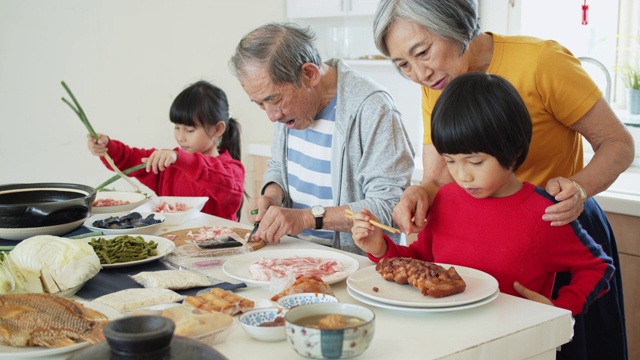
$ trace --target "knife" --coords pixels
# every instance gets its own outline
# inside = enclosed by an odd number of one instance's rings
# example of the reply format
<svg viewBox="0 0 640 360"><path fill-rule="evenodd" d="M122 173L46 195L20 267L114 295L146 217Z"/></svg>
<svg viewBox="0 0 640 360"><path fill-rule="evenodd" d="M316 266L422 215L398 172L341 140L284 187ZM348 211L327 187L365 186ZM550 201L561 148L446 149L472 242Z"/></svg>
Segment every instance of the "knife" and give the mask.
<svg viewBox="0 0 640 360"><path fill-rule="evenodd" d="M254 227L250 233L247 239L248 242L251 242L253 236L258 229L259 225L259 222L255 222L254 225Z"/></svg>

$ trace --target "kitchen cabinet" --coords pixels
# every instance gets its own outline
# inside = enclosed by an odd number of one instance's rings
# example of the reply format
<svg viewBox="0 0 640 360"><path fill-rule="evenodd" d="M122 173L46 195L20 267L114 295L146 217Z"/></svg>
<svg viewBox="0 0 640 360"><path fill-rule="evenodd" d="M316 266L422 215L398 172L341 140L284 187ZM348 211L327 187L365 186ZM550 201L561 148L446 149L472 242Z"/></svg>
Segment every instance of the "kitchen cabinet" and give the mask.
<svg viewBox="0 0 640 360"><path fill-rule="evenodd" d="M364 56L379 55L373 40L372 31L373 17L378 4L378 0L328 0L324 1L310 0L287 0L287 19L304 27L310 27L316 35L316 45L323 59L337 58L350 59L356 59Z"/></svg>
<svg viewBox="0 0 640 360"><path fill-rule="evenodd" d="M354 16L372 16L375 12L379 0L326 0L322 1L312 0L287 0L287 18L310 18L331 17Z"/></svg>
<svg viewBox="0 0 640 360"><path fill-rule="evenodd" d="M640 344L633 339L640 339L640 279L638 278L640 273L640 217L631 216L607 212L607 216L611 224L617 243L621 268L626 321L628 352L628 359L640 359Z"/></svg>

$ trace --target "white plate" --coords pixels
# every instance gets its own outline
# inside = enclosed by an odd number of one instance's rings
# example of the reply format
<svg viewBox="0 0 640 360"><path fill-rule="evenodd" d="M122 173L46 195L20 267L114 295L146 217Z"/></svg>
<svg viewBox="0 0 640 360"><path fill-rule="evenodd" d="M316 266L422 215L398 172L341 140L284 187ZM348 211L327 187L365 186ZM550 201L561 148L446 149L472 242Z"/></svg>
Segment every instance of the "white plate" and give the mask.
<svg viewBox="0 0 640 360"><path fill-rule="evenodd" d="M154 234L163 226L166 219L162 214L155 213L148 213L140 212L140 215L144 218L151 214L153 214L155 219L161 220L161 222L155 224L142 227L123 229L111 229L101 228L93 226L93 223L98 220L102 220L111 217L121 217L130 213L131 212L123 212L119 213L96 214L92 216L85 221L83 225L93 232L101 232L105 234L123 235L128 234Z"/></svg>
<svg viewBox="0 0 640 360"><path fill-rule="evenodd" d="M91 344L83 342L71 346L59 348L33 347L13 347L0 345L0 359L34 358L46 357L68 353L85 347ZM110 307L96 303L82 301L78 301L87 307L100 312L106 316L110 321L120 317L121 315L118 311Z"/></svg>
<svg viewBox="0 0 640 360"><path fill-rule="evenodd" d="M348 294L354 299L366 304L377 307L386 309L409 312L434 313L456 311L474 308L491 302L497 298L500 293L501 292L497 291L492 295L479 301L457 306L424 308L418 307L411 307L392 305L376 301L365 297L357 293L351 289L347 287Z"/></svg>
<svg viewBox="0 0 640 360"><path fill-rule="evenodd" d="M33 236L42 235L52 235L57 236L66 234L82 226L86 219L84 218L79 220L64 224L40 227L24 228L0 228L0 239L20 241Z"/></svg>
<svg viewBox="0 0 640 360"><path fill-rule="evenodd" d="M374 265L358 270L347 278L347 287L365 297L376 301L392 305L428 308L457 306L474 302L484 299L494 294L498 289L498 282L493 276L478 270L462 266L454 265L456 270L466 283L466 290L461 293L441 298L434 298L430 296L425 296L416 288L408 284L401 285L394 282L384 280L376 270ZM446 264L438 264L446 268L453 266ZM379 291L372 290L375 286Z"/></svg>
<svg viewBox="0 0 640 360"><path fill-rule="evenodd" d="M144 240L148 242L152 240L158 244L157 249L158 255L139 260L121 263L107 264L101 264L102 268L111 268L132 266L150 262L157 260L165 256L174 251L175 245L172 241L162 237L150 235L128 234L128 235L133 237L140 236L144 238ZM105 235L103 236L94 236L88 237L81 239L88 243L93 239L102 238L109 240L123 235Z"/></svg>
<svg viewBox="0 0 640 360"><path fill-rule="evenodd" d="M187 197L165 196L158 197L155 197L134 209L135 211L142 212L154 212L157 206L165 202L174 207L178 203L185 204L191 208L185 211L169 213L167 212L157 212L165 216L166 220L166 225L180 225L191 218L196 214L201 211L208 200L208 197Z"/></svg>
<svg viewBox="0 0 640 360"><path fill-rule="evenodd" d="M308 257L328 259L334 259L340 261L345 269L341 272L323 277L323 280L328 284L336 283L345 279L359 268L359 263L353 258L335 251L314 249L286 249L280 250L258 251L231 257L225 261L222 267L225 274L235 279L246 283L250 285L265 287L270 285L270 281L262 281L254 280L249 270L249 266L259 259L266 258L273 258L278 259L296 257Z"/></svg>
<svg viewBox="0 0 640 360"><path fill-rule="evenodd" d="M129 201L129 203L124 205L92 207L91 214L98 214L120 212L130 211L138 207L148 201L149 199L146 194L134 192L118 191L98 191L96 195L95 201L102 199L109 199L125 201Z"/></svg>

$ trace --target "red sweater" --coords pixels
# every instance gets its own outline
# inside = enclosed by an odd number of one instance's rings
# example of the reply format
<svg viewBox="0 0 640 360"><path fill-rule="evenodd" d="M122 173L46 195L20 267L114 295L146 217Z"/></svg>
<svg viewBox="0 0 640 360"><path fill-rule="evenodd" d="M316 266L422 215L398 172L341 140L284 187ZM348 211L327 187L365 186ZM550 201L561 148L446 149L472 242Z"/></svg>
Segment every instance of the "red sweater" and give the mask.
<svg viewBox="0 0 640 360"><path fill-rule="evenodd" d="M500 291L507 294L518 296L512 285L516 280L528 288L550 298L556 272L571 271L572 279L570 284L561 288L554 302L555 306L567 309L576 315L587 310L589 304L609 289L608 282L614 271L612 261L583 229L578 221L559 227L550 226L548 222L541 219L545 209L553 203L549 194L529 183L525 183L520 191L509 197L477 199L468 194L457 184L451 183L440 188L429 211L426 228L419 234L418 239L407 247L395 244L387 238L388 250L384 257L408 257L478 269L492 275L498 280ZM369 255L373 261L379 260Z"/></svg>
<svg viewBox="0 0 640 360"><path fill-rule="evenodd" d="M207 196L209 199L203 208L202 212L232 220L237 220L236 214L242 203L245 172L242 162L232 159L227 151L222 152L218 157L207 156L200 153L191 154L177 147L173 150L178 151L178 157L176 162L157 174L142 169L129 174L151 189L159 196ZM149 156L156 150L130 147L117 140L110 139L108 146L108 153L118 168L124 170L142 163L141 159ZM105 159L101 157L104 164L110 168Z"/></svg>

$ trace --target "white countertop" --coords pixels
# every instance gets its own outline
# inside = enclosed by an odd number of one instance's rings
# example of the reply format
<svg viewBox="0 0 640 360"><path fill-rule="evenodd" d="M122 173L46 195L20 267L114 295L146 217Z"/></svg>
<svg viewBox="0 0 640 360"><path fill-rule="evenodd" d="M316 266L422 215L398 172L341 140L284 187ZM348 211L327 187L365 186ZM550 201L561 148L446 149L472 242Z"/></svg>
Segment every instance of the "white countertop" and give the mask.
<svg viewBox="0 0 640 360"><path fill-rule="evenodd" d="M569 341L573 333L571 313L566 310L503 294L488 304L464 310L434 313L421 313L384 309L363 304L352 298L347 292L346 281L330 285L341 302L355 303L372 308L376 316L375 333L371 346L358 358L367 359L478 359L530 359L555 359L555 348ZM238 324L232 331L227 339L214 347L228 358L233 360L248 359L301 359L286 341L274 342L260 342L247 335ZM157 233L209 225L226 225L247 228L243 225L201 213L181 226L166 226ZM265 250L311 248L339 251L286 236L280 245L268 245ZM273 295L266 289L251 286L235 291L240 295L256 301L267 299ZM220 266L207 271L207 274L223 281L237 282L224 274ZM365 257L341 251L357 260L361 268L374 265Z"/></svg>
<svg viewBox="0 0 640 360"><path fill-rule="evenodd" d="M621 174L617 180L610 186L608 190L596 195L595 198L603 209L608 212L640 217L640 168L637 160L628 170ZM249 144L249 154L254 156L271 157L270 144ZM422 180L422 162L420 158L416 158L416 167L412 179L416 184Z"/></svg>

